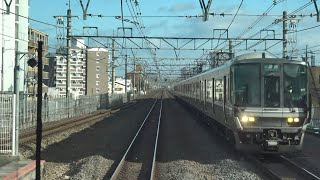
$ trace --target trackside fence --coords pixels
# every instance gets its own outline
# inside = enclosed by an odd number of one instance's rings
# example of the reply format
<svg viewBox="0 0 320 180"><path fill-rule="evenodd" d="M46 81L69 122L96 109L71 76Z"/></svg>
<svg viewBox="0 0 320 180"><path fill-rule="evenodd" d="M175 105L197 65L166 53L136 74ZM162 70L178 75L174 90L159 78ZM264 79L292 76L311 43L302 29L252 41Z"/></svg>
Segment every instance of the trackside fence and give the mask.
<svg viewBox="0 0 320 180"><path fill-rule="evenodd" d="M42 102L42 122L44 123L65 120L69 118L73 118L92 113L98 110L110 108L121 104L126 102L125 94L115 94L111 95L107 94L100 94L102 95L82 96L75 98L69 98L63 97L59 98L45 99ZM11 154L13 145L14 136L14 132L15 111L15 107L14 103L15 99L13 94L0 94L0 154ZM28 97L28 98L20 100L19 121L19 129L25 129L37 126L36 125L37 117L37 98Z"/></svg>

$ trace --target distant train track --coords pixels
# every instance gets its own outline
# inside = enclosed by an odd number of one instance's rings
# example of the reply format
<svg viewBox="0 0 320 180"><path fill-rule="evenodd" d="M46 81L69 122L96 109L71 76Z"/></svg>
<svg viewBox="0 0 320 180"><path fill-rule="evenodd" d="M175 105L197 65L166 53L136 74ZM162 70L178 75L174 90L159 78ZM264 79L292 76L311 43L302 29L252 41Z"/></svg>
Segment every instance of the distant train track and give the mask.
<svg viewBox="0 0 320 180"><path fill-rule="evenodd" d="M157 148L159 133L160 123L162 112L162 106L163 98L161 95L161 98L157 98L152 106L149 111L144 120L124 154L121 159L112 175L111 180L119 179L154 179L156 175L156 160ZM140 170L129 170L132 169L132 165L130 165L130 161L132 161L132 159L142 161Z"/></svg>
<svg viewBox="0 0 320 180"><path fill-rule="evenodd" d="M52 122L44 125L42 133L42 137L45 137L59 133L69 129L75 127L91 122L93 122L101 120L106 117L107 117L121 109L126 108L136 103L132 102L118 106L114 107L110 109L102 110L86 116L82 116L66 120L56 121L58 122ZM19 142L20 144L24 144L32 142L35 142L36 138L36 129L34 128L30 128L20 133L19 138Z"/></svg>
<svg viewBox="0 0 320 180"><path fill-rule="evenodd" d="M301 179L316 180L320 180L320 177L316 175L304 168L300 166L296 163L292 161L284 156L280 155L274 155L254 156L249 155L245 157L250 161L254 163L256 167L257 167L267 176L272 179L278 180L285 179Z"/></svg>

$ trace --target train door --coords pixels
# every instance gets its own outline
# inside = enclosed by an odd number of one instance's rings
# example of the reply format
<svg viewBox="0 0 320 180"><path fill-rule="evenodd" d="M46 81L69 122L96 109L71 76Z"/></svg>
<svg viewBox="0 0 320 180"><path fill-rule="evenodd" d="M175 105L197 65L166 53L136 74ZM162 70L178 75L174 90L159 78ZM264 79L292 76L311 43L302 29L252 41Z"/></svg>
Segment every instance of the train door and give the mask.
<svg viewBox="0 0 320 180"><path fill-rule="evenodd" d="M207 94L207 80L205 80L204 83L204 89L203 87L204 90L203 92L204 96L204 106L206 106Z"/></svg>

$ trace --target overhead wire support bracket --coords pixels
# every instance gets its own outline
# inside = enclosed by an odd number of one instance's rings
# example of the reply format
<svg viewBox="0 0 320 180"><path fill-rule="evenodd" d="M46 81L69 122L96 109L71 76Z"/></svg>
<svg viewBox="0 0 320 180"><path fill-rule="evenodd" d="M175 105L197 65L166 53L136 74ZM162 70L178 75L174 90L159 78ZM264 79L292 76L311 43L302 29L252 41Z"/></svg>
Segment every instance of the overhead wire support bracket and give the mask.
<svg viewBox="0 0 320 180"><path fill-rule="evenodd" d="M320 12L317 5L317 0L313 0L317 14L317 22L320 22Z"/></svg>
<svg viewBox="0 0 320 180"><path fill-rule="evenodd" d="M83 11L83 20L86 20L87 18L87 12L90 1L91 0L88 0L85 8L84 8L82 0L80 0L80 4Z"/></svg>
<svg viewBox="0 0 320 180"><path fill-rule="evenodd" d="M83 26L83 36L84 34L84 30L87 29L96 29L96 34L98 37L98 27L88 26Z"/></svg>
<svg viewBox="0 0 320 180"><path fill-rule="evenodd" d="M262 38L262 32L266 32L268 36L268 32L272 32L273 34L273 39L275 39L275 30L266 30L264 29L260 31L260 39L264 39L266 38Z"/></svg>
<svg viewBox="0 0 320 180"><path fill-rule="evenodd" d="M7 1L8 0L4 0L6 5L6 14L9 15L10 13L10 7L12 3L12 0L10 0L9 4Z"/></svg>
<svg viewBox="0 0 320 180"><path fill-rule="evenodd" d="M208 2L206 6L204 0L199 0L200 4L203 14L203 19L204 23L206 21L208 21L209 16L209 12L212 1L213 0L208 0Z"/></svg>

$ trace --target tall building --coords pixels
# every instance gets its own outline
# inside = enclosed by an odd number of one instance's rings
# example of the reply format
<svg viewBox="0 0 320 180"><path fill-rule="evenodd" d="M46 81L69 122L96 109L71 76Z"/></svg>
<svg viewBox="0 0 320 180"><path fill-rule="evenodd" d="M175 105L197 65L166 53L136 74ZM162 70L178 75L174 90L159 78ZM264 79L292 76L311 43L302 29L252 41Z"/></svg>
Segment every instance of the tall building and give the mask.
<svg viewBox="0 0 320 180"><path fill-rule="evenodd" d="M103 48L98 48L84 49L86 48L80 44L84 43L73 43L72 42L73 46L70 50L70 92L72 97L77 97L83 95L87 95L104 94L108 92L108 75L107 71L108 61L109 57L108 50ZM54 54L48 54L47 58L49 62L49 76L48 83L49 87L54 87L58 90L60 98L66 96L66 90L67 68L66 51L62 50Z"/></svg>
<svg viewBox="0 0 320 180"><path fill-rule="evenodd" d="M134 87L132 88L134 89L136 93L140 93L139 92L144 90L145 79L144 76L144 70L142 65L141 64L137 64L136 66L135 64L135 70L128 73L127 74L127 78L131 80L131 85L132 83Z"/></svg>
<svg viewBox="0 0 320 180"><path fill-rule="evenodd" d="M87 49L87 65L86 90L86 94L88 95L99 94L103 94L108 93L108 64L109 54L107 49L101 48L89 48L91 49Z"/></svg>
<svg viewBox="0 0 320 180"><path fill-rule="evenodd" d="M85 95L86 72L86 55L85 50L77 47L70 48L70 83L69 88L71 96L76 97L83 95ZM48 83L49 87L56 87L59 93L59 97L65 97L66 95L67 72L67 68L66 51L62 50L54 54L48 54L47 59L49 63L49 76Z"/></svg>
<svg viewBox="0 0 320 180"><path fill-rule="evenodd" d="M49 66L48 62L45 57L46 53L48 49L48 35L45 33L29 27L28 31L28 35L29 39L28 46L29 57L33 57L38 60L38 41L43 41L42 54L43 74L42 72L43 85L43 89L42 87L43 94L48 93L48 74ZM37 83L38 69L37 67L33 67L27 66L26 69L26 76L27 94L30 96L35 96L37 93Z"/></svg>
<svg viewBox="0 0 320 180"><path fill-rule="evenodd" d="M24 83L24 79L26 67L26 63L28 59L28 44L28 19L25 17L28 17L29 6L28 0L23 1L14 0L9 7L10 11L18 15L11 14L6 12L7 7L5 1L0 1L0 6L2 9L0 15L0 34L1 38L0 45L1 46L0 51L1 56L0 65L1 72L0 77L1 82L0 85L0 90L6 92L14 92L14 72L15 62L18 61L20 69L18 70L17 77L19 77L19 81L17 81L17 87L20 92L25 90Z"/></svg>

